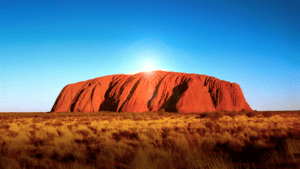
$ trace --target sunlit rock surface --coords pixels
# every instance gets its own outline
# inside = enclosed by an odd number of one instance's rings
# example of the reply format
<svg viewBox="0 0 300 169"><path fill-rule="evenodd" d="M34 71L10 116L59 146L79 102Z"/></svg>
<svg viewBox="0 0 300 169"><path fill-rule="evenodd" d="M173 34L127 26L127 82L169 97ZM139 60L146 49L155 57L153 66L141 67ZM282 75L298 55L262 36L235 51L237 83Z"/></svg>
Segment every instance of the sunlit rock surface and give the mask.
<svg viewBox="0 0 300 169"><path fill-rule="evenodd" d="M63 88L56 100L52 108L51 112L91 112L104 111L127 112L135 112L156 111L160 109L164 109L169 112L190 113L197 113L209 111L217 111L221 110L232 111L252 111L245 99L242 90L238 84L225 81L210 76L175 72L161 71L154 71L152 72L140 73L133 75L128 75L122 74L105 76L68 85Z"/></svg>

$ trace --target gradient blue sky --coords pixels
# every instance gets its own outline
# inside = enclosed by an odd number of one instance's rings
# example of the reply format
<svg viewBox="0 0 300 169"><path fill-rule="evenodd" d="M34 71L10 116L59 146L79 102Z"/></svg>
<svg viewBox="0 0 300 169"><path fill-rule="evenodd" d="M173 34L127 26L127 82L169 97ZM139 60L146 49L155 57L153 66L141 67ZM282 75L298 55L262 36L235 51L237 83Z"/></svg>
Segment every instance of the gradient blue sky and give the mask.
<svg viewBox="0 0 300 169"><path fill-rule="evenodd" d="M0 112L21 112L50 111L58 95L65 85L107 75L142 71L145 65L152 64L154 68L177 72L204 74L239 84L243 90L245 98L252 108L258 110L300 110L300 4L299 0L289 1L224 1L205 0L135 1L108 0L104 1L80 1L72 0L54 1L36 1L0 0Z"/></svg>

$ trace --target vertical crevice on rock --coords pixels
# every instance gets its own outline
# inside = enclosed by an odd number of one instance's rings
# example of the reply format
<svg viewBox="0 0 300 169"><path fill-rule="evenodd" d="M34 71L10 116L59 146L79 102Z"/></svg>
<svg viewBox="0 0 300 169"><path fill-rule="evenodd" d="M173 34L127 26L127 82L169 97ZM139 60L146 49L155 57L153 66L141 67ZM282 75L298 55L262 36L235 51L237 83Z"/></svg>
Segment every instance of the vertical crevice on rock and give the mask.
<svg viewBox="0 0 300 169"><path fill-rule="evenodd" d="M147 106L150 111L150 109L151 103L153 99L157 96L157 92L158 90L157 87L153 93L152 97L151 98L147 103Z"/></svg>
<svg viewBox="0 0 300 169"><path fill-rule="evenodd" d="M78 93L80 94L77 94L77 95L73 101L72 102L70 109L71 112L74 112L75 105L76 105L79 99L79 98L83 92L84 90L85 89L80 89L82 90Z"/></svg>
<svg viewBox="0 0 300 169"><path fill-rule="evenodd" d="M122 104L119 109L120 110L116 110L118 111L122 110L122 109L126 102L128 102L128 101L132 96L136 89L141 79L141 77L134 85L131 90L130 93L126 99Z"/></svg>
<svg viewBox="0 0 300 169"><path fill-rule="evenodd" d="M177 107L176 107L179 100L182 94L186 91L188 87L187 82L184 82L180 84L179 85L174 87L173 89L173 93L168 100L163 103L163 105L158 109L165 109L165 111L170 112L178 112Z"/></svg>
<svg viewBox="0 0 300 169"><path fill-rule="evenodd" d="M117 105L114 99L112 98L114 97L110 97L109 94L110 94L112 90L117 84L121 79L120 79L116 82L111 81L108 88L105 93L104 97L104 101L101 103L98 111L117 111Z"/></svg>

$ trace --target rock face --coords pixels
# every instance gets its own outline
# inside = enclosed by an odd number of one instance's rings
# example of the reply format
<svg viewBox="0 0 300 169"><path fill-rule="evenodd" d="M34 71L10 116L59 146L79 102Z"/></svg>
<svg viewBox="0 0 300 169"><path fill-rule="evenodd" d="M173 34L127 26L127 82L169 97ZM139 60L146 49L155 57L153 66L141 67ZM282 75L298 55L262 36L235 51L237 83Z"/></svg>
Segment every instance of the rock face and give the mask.
<svg viewBox="0 0 300 169"><path fill-rule="evenodd" d="M134 75L128 75L122 74L105 76L68 85L63 88L56 100L52 108L51 112L91 112L104 111L127 112L135 112L156 111L160 109L164 109L169 112L190 113L197 113L209 111L217 111L221 110L232 111L252 111L245 99L242 90L238 84L225 81L212 77L204 75L182 73L162 71L155 71L146 73L142 72Z"/></svg>

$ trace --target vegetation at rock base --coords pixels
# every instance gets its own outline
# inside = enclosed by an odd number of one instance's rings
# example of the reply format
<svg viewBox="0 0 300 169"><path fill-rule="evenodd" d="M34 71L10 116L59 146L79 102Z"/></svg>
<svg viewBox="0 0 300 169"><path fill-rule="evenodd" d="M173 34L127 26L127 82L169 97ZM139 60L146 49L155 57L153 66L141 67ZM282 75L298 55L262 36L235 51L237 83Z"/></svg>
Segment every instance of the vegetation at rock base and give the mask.
<svg viewBox="0 0 300 169"><path fill-rule="evenodd" d="M83 113L0 113L0 168L13 169L33 168L58 169L69 169L128 168L138 169L143 168L171 168L175 169L188 168L290 168L300 168L300 125L299 121L300 111L282 111L262 112L258 111L244 112L226 112L226 111L184 114L160 111L158 112L128 113L107 112Z"/></svg>

